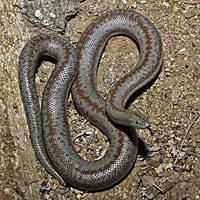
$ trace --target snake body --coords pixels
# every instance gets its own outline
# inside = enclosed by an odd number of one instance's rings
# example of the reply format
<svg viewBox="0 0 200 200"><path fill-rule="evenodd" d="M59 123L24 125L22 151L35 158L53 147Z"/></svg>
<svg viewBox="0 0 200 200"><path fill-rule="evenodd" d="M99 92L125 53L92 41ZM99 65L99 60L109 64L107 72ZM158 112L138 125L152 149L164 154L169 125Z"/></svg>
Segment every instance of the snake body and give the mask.
<svg viewBox="0 0 200 200"><path fill-rule="evenodd" d="M133 112L124 109L126 102L133 93L153 79L160 69L162 60L162 49L161 40L155 27L143 16L133 11L123 10L116 10L105 13L92 22L84 32L79 40L76 51L65 39L55 35L48 35L42 34L31 39L26 45L22 51L19 63L19 83L26 113L32 144L37 157L46 170L60 181L63 185L67 182L78 188L86 190L98 190L105 189L114 185L125 177L133 166L137 155L137 135L134 128L145 128L149 125L146 117L137 110ZM96 77L99 60L107 41L113 36L123 34L137 41L140 49L140 59L138 63L131 72L126 75L113 86L106 100L101 96L97 88ZM70 133L67 117L67 103L66 103L71 86L73 98L75 104L80 113L101 130L108 138L110 143L110 147L105 156L99 160L89 162L80 157L74 148ZM37 95L34 82L35 72L39 59L43 54L55 58L56 62L55 68L48 81L44 91L41 109L40 111ZM131 134L127 134L116 127L113 122L124 125L129 127Z"/></svg>

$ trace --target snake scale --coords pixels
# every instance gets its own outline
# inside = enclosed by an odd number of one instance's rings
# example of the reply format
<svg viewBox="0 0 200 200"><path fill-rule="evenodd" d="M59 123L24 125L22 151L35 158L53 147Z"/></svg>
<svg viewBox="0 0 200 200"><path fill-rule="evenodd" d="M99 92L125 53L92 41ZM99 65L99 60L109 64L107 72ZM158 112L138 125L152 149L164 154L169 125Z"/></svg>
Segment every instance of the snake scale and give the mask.
<svg viewBox="0 0 200 200"><path fill-rule="evenodd" d="M81 36L76 49L67 41L63 38L54 34L42 34L34 37L26 44L21 53L19 61L19 84L26 114L31 140L36 156L47 171L56 178L64 185L66 182L75 187L86 190L101 190L113 186L125 177L134 165L136 158L138 146L137 135L134 128L147 128L149 125L147 118L137 110L132 111L124 108L128 100L135 92L148 83L157 75L161 67L163 53L161 40L158 32L152 23L142 15L134 11L126 10L115 10L103 14L91 23ZM106 100L100 94L97 86L96 79L98 64L105 46L110 38L117 35L123 35L128 37L135 41L139 45L140 58L136 66L127 74L118 81L111 89ZM79 156L75 149L71 138L67 112L67 101L70 90L72 91L73 100L79 112L87 119L101 130L108 138L110 143L110 147L106 154L102 159L90 162L85 160ZM46 55L56 60L56 65L46 85L43 96L41 110L39 104L35 84L35 72L38 66L38 62L42 55ZM132 134L127 134L116 126L115 123L129 127Z"/></svg>

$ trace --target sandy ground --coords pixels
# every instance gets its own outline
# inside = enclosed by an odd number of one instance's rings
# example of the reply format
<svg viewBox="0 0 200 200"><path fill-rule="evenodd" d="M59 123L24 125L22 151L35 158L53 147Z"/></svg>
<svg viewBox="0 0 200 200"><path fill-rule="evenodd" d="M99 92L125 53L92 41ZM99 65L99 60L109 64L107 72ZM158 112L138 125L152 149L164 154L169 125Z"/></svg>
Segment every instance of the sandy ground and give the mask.
<svg viewBox="0 0 200 200"><path fill-rule="evenodd" d="M199 129L200 125L200 39L200 2L192 0L169 1L143 0L139 1L101 0L85 1L80 4L78 15L69 22L66 31L66 37L70 37L71 41L76 44L85 28L99 15L107 11L115 9L125 9L136 10L148 18L157 28L162 38L164 50L164 58L161 72L154 83L133 102L150 119L153 136L146 130L138 131L140 138L144 140L151 151L150 156L145 159L139 156L134 168L127 178L113 188L102 192L90 193L79 191L68 187L64 188L48 175L36 159L31 145L23 106L18 85L18 76L17 72L19 55L23 47L30 38L40 33L48 33L47 29L36 27L22 17L20 9L15 6L12 1L5 0L0 2L1 29L0 36L1 44L0 93L0 172L0 199L28 199L57 199L61 200L68 199L107 200L113 199L117 200L152 199L170 199L174 200L185 199L200 199L200 133ZM138 59L138 51L135 44L125 37L115 37L110 40L101 59L98 76L98 83L103 95L107 93L112 83L130 70ZM86 134L76 140L76 147L78 152L87 159L92 159L103 152L108 143L101 133L97 134ZM71 98L69 102L70 109L69 113L73 137L83 131L89 131L98 132L98 130L80 117L73 107ZM37 88L41 99L44 85L53 67L52 63L44 62L36 77ZM86 152L84 140L88 140L93 139Z"/></svg>

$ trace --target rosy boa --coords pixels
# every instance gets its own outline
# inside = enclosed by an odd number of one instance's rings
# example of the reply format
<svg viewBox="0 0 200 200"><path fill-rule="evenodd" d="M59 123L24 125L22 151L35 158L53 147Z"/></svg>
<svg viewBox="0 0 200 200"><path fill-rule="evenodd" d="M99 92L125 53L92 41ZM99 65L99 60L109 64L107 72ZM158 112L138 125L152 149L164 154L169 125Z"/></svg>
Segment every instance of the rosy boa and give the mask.
<svg viewBox="0 0 200 200"><path fill-rule="evenodd" d="M135 92L148 83L157 75L161 67L163 53L161 40L158 32L152 23L142 15L136 12L127 10L115 10L105 13L99 17L89 25L82 35L75 50L71 44L63 38L56 35L41 34L31 39L25 46L21 54L19 64L19 83L28 123L32 143L36 156L47 171L60 181L64 186L66 182L75 187L86 190L100 190L105 189L114 185L124 178L134 165L136 159L138 144L135 128L147 128L149 124L146 117L137 110L132 111L124 108L128 100ZM101 96L97 87L96 78L98 64L105 46L108 40L115 35L125 35L137 42L140 53L140 59L136 66L127 74L118 81L111 89L106 100ZM110 147L105 156L100 160L89 162L80 157L75 149L71 138L67 116L67 99L72 85L73 101L77 108L82 115L101 130L108 138L110 143ZM54 58L57 62L54 70L46 86L43 96L41 111L39 104L34 80L36 68L38 67L38 60L43 54ZM118 124L128 127L126 132L115 125Z"/></svg>

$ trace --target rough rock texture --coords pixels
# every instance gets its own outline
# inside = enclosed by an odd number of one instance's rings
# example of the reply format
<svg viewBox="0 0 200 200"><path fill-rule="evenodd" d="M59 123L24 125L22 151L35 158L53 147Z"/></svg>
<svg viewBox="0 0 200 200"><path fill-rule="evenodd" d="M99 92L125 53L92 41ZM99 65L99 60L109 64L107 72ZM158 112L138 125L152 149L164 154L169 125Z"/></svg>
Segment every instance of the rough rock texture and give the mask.
<svg viewBox="0 0 200 200"><path fill-rule="evenodd" d="M64 31L66 24L66 20L77 13L78 11L78 4L79 0L58 0L60 1L54 0L39 0L35 1L23 0L16 0L16 5L22 8L22 12L26 17L29 21L36 25L41 26L42 26L51 30L58 31Z"/></svg>
<svg viewBox="0 0 200 200"><path fill-rule="evenodd" d="M0 36L0 61L1 65L0 70L0 132L0 199L4 200L11 199L27 200L50 199L64 200L68 199L107 200L113 199L117 200L154 199L170 199L174 200L189 199L200 199L199 185L200 181L200 116L200 60L200 3L195 0L179 1L135 0L101 0L85 1L79 5L79 12L66 26L65 35L75 46L81 34L90 23L100 14L113 9L131 9L140 12L154 23L161 35L164 47L164 57L162 70L155 82L133 102L139 109L149 117L153 135L147 130L138 131L139 135L147 144L151 152L150 156L146 159L139 157L134 168L128 177L119 184L108 190L95 193L82 192L72 188L61 186L45 172L36 159L30 143L29 134L19 90L17 72L19 55L24 45L31 37L40 33L46 33L50 30L33 25L23 17L21 9L12 1L5 0L0 2L1 29ZM116 80L128 71L137 62L139 54L136 45L126 37L115 37L110 40L101 59L98 75L98 83L104 97L111 85ZM106 138L95 128L78 115L70 98L69 104L70 108L69 112L72 134L75 138L75 145L78 152L86 159L91 160L103 156L108 145ZM36 82L40 99L46 81L52 70L53 64L44 61L36 77Z"/></svg>

